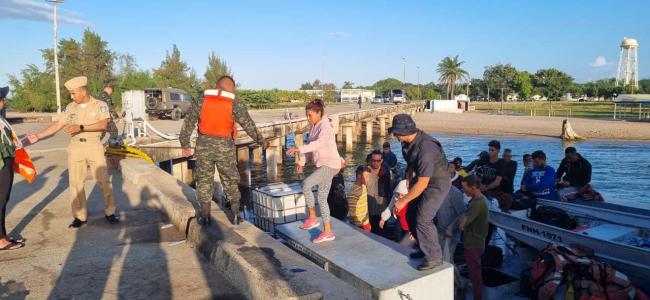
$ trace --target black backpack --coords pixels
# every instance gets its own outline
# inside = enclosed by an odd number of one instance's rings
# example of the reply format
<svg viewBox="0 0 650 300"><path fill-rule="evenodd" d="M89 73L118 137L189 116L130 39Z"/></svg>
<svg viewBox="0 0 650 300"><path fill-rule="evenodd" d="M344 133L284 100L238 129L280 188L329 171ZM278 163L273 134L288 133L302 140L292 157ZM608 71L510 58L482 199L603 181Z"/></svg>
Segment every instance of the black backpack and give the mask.
<svg viewBox="0 0 650 300"><path fill-rule="evenodd" d="M532 220L564 229L569 230L574 230L577 226L577 221L572 217L565 211L559 208L548 206L543 205L538 207L533 211L530 217Z"/></svg>

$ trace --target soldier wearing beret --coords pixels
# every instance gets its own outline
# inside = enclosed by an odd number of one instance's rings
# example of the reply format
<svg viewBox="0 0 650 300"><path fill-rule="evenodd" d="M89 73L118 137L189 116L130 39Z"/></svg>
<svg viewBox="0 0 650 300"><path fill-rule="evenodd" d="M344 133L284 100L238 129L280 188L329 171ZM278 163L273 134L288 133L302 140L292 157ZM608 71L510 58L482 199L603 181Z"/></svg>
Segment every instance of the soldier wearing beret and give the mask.
<svg viewBox="0 0 650 300"><path fill-rule="evenodd" d="M27 136L29 143L33 144L62 130L71 136L68 152L68 168L73 220L69 227L78 228L87 223L87 201L84 186L87 169L89 166L93 177L99 186L103 195L105 207L104 211L106 220L112 224L119 222L119 218L115 215L116 207L111 184L108 174L104 150L100 137L106 129L111 118L108 105L104 102L91 97L87 88L87 79L84 75L70 79L64 84L70 93L73 102L67 105L65 111L59 116L59 120L41 132Z"/></svg>

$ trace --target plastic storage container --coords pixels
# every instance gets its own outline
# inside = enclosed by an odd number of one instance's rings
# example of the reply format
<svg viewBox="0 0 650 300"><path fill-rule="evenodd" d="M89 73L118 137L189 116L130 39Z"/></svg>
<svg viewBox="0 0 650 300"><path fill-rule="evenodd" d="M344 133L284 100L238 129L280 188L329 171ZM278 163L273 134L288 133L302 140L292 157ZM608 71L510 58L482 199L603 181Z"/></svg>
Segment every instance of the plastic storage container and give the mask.
<svg viewBox="0 0 650 300"><path fill-rule="evenodd" d="M263 187L257 188L253 191L252 195L254 222L256 226L275 235L275 226L279 224L283 224L303 220L307 217L308 213L306 203L300 183L293 183L289 184L279 183ZM316 200L316 195L313 196Z"/></svg>

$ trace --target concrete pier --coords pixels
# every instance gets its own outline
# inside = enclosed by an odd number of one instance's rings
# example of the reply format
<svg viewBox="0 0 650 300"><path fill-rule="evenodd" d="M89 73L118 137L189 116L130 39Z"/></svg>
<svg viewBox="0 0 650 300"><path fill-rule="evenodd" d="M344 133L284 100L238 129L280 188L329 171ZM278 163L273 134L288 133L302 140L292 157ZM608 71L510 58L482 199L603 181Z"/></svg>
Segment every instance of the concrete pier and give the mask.
<svg viewBox="0 0 650 300"><path fill-rule="evenodd" d="M338 220L333 218L331 222L333 232L338 234L335 242L319 245L311 241L321 232L317 230L306 231L298 228L300 222L277 225L276 230L281 237L288 242L288 245L352 286L368 297L375 299L454 299L453 290L454 282L452 265L445 263L441 266L429 271L419 271L415 268L423 260L410 260L408 256L411 250L398 244L386 244L378 237L368 234Z"/></svg>
<svg viewBox="0 0 650 300"><path fill-rule="evenodd" d="M387 118L383 117L379 117L379 136L383 137L386 136L386 126Z"/></svg>
<svg viewBox="0 0 650 300"><path fill-rule="evenodd" d="M343 126L345 134L345 138L346 152L352 152L353 148L354 134L354 129L355 125L353 124L347 124Z"/></svg>
<svg viewBox="0 0 650 300"><path fill-rule="evenodd" d="M237 148L237 161L239 166L248 166L250 157L250 152L249 154L250 149L247 147L240 147L242 148Z"/></svg>
<svg viewBox="0 0 650 300"><path fill-rule="evenodd" d="M262 163L262 152L263 154L262 147L257 146L259 147L256 147L252 148L252 152L253 162L255 165L261 165Z"/></svg>
<svg viewBox="0 0 650 300"><path fill-rule="evenodd" d="M265 150L266 156L267 165L271 163L268 162L274 162L277 164L282 164L283 159L283 155L282 150L280 138L277 138L272 140L271 139L269 147Z"/></svg>
<svg viewBox="0 0 650 300"><path fill-rule="evenodd" d="M294 134L294 142L296 147L300 147L304 145L304 135L302 134Z"/></svg>
<svg viewBox="0 0 650 300"><path fill-rule="evenodd" d="M367 120L365 121L366 133L366 140L365 140L368 144L372 143L372 139L374 123L374 120Z"/></svg>

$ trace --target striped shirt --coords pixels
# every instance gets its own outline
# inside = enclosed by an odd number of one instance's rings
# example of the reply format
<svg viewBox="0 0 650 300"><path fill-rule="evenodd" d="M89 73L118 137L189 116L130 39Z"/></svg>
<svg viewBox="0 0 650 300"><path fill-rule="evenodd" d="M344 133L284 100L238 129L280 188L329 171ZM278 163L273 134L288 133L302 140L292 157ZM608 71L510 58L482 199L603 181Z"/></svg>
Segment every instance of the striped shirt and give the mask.
<svg viewBox="0 0 650 300"><path fill-rule="evenodd" d="M347 198L349 209L349 217L350 223L358 227L362 227L367 224L369 224L368 207L368 201L367 190L365 185L357 185L355 182L350 189L349 193L347 194Z"/></svg>

